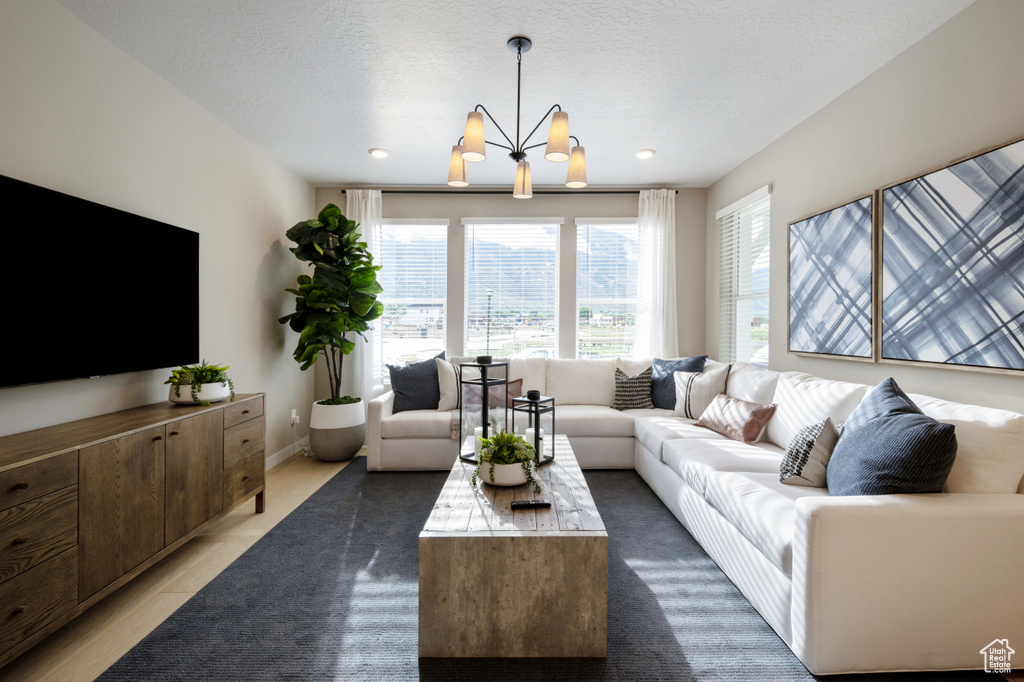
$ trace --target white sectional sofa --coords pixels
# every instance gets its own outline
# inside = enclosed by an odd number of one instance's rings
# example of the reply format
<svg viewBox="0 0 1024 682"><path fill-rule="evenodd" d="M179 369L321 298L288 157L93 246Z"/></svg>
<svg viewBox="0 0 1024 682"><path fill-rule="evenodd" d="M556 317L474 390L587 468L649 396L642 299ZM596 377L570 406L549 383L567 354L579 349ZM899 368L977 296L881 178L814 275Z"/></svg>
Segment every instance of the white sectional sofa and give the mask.
<svg viewBox="0 0 1024 682"><path fill-rule="evenodd" d="M786 445L798 429L827 417L843 422L870 390L867 386L827 380L796 372L776 373L737 362L730 371L725 393L735 398L779 406L758 443L749 445L729 439L664 410L613 410L615 364L631 375L651 364L644 360L547 360L540 358L511 363L510 377L524 379L523 391L534 388L556 398L556 432L566 433L583 468L634 468L813 674L918 670L980 669L984 664L980 650L996 638L1024 643L1024 415L914 395L909 396L928 416L956 425L957 456L942 494L832 497L826 489L780 484L779 467ZM456 454L457 413L420 411L392 414L387 393L369 404L367 453L369 469L450 469Z"/></svg>

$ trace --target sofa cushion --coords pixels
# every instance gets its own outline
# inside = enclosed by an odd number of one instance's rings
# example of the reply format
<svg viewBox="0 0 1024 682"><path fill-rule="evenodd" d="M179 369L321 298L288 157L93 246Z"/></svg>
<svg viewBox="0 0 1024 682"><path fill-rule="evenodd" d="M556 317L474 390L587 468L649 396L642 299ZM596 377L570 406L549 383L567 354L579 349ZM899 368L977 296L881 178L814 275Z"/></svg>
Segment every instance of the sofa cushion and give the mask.
<svg viewBox="0 0 1024 682"><path fill-rule="evenodd" d="M600 405L612 407L615 391L615 358L607 359L548 359L546 367L547 394L555 399L555 405Z"/></svg>
<svg viewBox="0 0 1024 682"><path fill-rule="evenodd" d="M624 356L617 356L615 364L616 368L621 370L629 376L634 376L646 369L652 367L652 359L648 358L631 358Z"/></svg>
<svg viewBox="0 0 1024 682"><path fill-rule="evenodd" d="M676 439L665 442L663 449L663 461L700 495L704 497L708 475L717 472L749 472L771 474L777 478L780 462L783 455L782 449L768 443L746 444L723 437L719 440L691 439Z"/></svg>
<svg viewBox="0 0 1024 682"><path fill-rule="evenodd" d="M1003 410L950 402L926 396L911 394L910 398L924 414L936 420L954 425L957 441L957 454L943 491L953 493L1015 493L1018 489L1018 484L1024 476L1024 415Z"/></svg>
<svg viewBox="0 0 1024 682"><path fill-rule="evenodd" d="M573 436L616 437L634 437L634 417L627 413L618 411L609 406L591 405L563 405L555 409L555 433ZM546 424L546 420L542 420L542 424Z"/></svg>
<svg viewBox="0 0 1024 682"><path fill-rule="evenodd" d="M766 425L776 410L776 404L764 405L729 397L724 394L719 394L702 414L697 424L737 440L747 443L752 443L758 440Z"/></svg>
<svg viewBox="0 0 1024 682"><path fill-rule="evenodd" d="M828 495L826 489L788 486L779 482L776 473L716 472L708 476L705 494L706 501L714 507L773 564L788 576L792 576L792 545L794 528L796 500L805 497Z"/></svg>
<svg viewBox="0 0 1024 682"><path fill-rule="evenodd" d="M509 378L513 380L518 379L523 379L522 390L523 394L530 390L538 390L543 395L552 395L546 391L546 371L547 359L543 357L530 357L528 358L511 358L509 368Z"/></svg>
<svg viewBox="0 0 1024 682"><path fill-rule="evenodd" d="M409 438L423 439L440 438L453 438L453 432L457 439L459 424L459 411L413 410L390 415L381 419L381 437L387 439L392 438L396 439Z"/></svg>
<svg viewBox="0 0 1024 682"><path fill-rule="evenodd" d="M862 400L869 387L865 385L830 380L799 372L783 372L779 378L774 400L778 407L768 426L766 439L783 448L787 447L799 430L809 425L819 423L829 416L837 424L844 422Z"/></svg>
<svg viewBox="0 0 1024 682"><path fill-rule="evenodd" d="M674 416L697 420L718 394L724 393L729 369L729 365L719 365L715 367L705 367L704 372L674 372L674 379L676 390L676 402L673 412Z"/></svg>
<svg viewBox="0 0 1024 682"><path fill-rule="evenodd" d="M834 495L878 495L912 493L940 493L951 469L957 450L955 427L928 417L906 396L893 379L889 378L875 387L848 419L838 440L827 470L827 480L830 493Z"/></svg>
<svg viewBox="0 0 1024 682"><path fill-rule="evenodd" d="M461 397L459 375L460 367L439 357L434 359L437 366L439 390L439 402L437 408L440 412L458 408L461 403Z"/></svg>
<svg viewBox="0 0 1024 682"><path fill-rule="evenodd" d="M615 385L614 408L618 410L639 409L650 409L655 408L651 399L651 380L652 368L648 367L634 376L630 376L620 368L616 367L615 372Z"/></svg>
<svg viewBox="0 0 1024 682"><path fill-rule="evenodd" d="M760 404L771 404L773 400L779 376L778 372L762 369L749 363L735 362L731 367L725 392L730 397Z"/></svg>
<svg viewBox="0 0 1024 682"><path fill-rule="evenodd" d="M387 365L390 375L391 386L395 396L393 407L393 413L424 409L437 410L440 399L440 393L436 358L444 359L445 353L443 351L438 355L422 361L401 365Z"/></svg>
<svg viewBox="0 0 1024 682"><path fill-rule="evenodd" d="M678 371L689 372L702 372L708 357L705 355L679 359L663 359L653 358L652 363L653 368L652 381L652 397L655 407L663 409L674 409L676 401L676 391L674 377L674 373Z"/></svg>
<svg viewBox="0 0 1024 682"><path fill-rule="evenodd" d="M663 446L667 441L682 438L705 439L719 439L726 440L725 436L696 425L696 421L673 416L668 410L660 410L661 414L649 416L637 416L634 426L634 435L642 445L659 459L663 459Z"/></svg>

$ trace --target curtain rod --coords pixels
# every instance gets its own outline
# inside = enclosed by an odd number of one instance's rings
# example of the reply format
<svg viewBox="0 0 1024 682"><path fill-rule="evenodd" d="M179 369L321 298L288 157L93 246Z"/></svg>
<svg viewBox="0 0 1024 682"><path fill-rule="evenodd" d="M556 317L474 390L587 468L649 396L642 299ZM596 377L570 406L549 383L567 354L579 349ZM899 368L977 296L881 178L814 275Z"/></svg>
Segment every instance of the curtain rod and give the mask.
<svg viewBox="0 0 1024 682"><path fill-rule="evenodd" d="M389 190L381 190L382 194L418 194L459 195L508 195L510 190L428 190L401 189ZM588 194L615 195L638 194L642 190L534 190L533 195L583 195ZM346 190L342 188L341 193L345 194ZM679 190L673 190L676 195Z"/></svg>

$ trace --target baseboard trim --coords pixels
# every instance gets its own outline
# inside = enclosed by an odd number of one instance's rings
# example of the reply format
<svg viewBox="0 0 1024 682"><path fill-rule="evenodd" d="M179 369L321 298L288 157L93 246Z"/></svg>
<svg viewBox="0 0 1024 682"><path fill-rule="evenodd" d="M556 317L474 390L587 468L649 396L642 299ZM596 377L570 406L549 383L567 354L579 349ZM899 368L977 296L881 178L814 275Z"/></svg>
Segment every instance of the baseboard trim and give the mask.
<svg viewBox="0 0 1024 682"><path fill-rule="evenodd" d="M306 436L276 453L266 458L266 470L269 470L280 464L296 454L309 447L308 436Z"/></svg>

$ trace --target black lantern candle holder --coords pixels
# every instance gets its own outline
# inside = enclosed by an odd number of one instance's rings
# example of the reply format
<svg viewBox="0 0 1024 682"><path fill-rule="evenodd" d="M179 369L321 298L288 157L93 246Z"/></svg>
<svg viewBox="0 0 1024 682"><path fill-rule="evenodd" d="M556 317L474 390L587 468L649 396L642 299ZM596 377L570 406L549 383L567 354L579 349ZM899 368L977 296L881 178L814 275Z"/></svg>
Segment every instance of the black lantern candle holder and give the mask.
<svg viewBox="0 0 1024 682"><path fill-rule="evenodd" d="M473 463L478 462L479 438L487 438L506 427L508 423L508 405L507 400L508 362L490 362L488 357L480 357L488 362L460 363L460 429L459 433L460 451L460 459Z"/></svg>
<svg viewBox="0 0 1024 682"><path fill-rule="evenodd" d="M555 456L554 436L555 430L555 413L554 398L540 395L535 391L529 391L527 396L512 399L513 430L515 430L515 420L517 414L527 416L527 428L533 428L532 444L535 449L535 462L536 468L554 462ZM542 435L541 416L550 414L551 426L546 438ZM524 430L524 436L528 442L532 441Z"/></svg>

